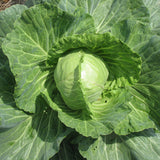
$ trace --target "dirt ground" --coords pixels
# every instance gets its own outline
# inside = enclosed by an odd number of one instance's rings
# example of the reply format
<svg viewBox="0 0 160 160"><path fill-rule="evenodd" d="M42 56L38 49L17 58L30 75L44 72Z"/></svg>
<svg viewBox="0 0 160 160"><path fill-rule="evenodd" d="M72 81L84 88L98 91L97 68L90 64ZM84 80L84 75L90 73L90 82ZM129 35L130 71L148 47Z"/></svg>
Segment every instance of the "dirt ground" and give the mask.
<svg viewBox="0 0 160 160"><path fill-rule="evenodd" d="M23 4L25 0L0 0L0 11L4 10L12 5L17 4Z"/></svg>

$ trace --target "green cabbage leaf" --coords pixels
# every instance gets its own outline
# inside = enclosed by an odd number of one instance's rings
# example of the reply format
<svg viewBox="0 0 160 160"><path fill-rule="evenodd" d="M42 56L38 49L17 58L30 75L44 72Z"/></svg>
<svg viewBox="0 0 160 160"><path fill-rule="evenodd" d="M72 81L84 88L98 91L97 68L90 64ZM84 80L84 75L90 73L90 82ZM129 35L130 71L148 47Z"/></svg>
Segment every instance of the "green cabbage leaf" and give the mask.
<svg viewBox="0 0 160 160"><path fill-rule="evenodd" d="M59 149L60 144L65 137L71 132L71 129L65 127L59 120L56 112L51 109L42 97L38 96L35 103L36 107L35 115L23 111L18 108L15 102L14 95L15 78L10 70L8 59L4 54L0 45L0 159L17 159L17 160L21 159L25 160L34 159L48 159L57 153ZM5 10L0 13L0 40L4 41L5 35L13 29L13 25L16 19L21 16L22 12L27 8L25 6L15 5ZM7 19L9 19L9 24Z"/></svg>

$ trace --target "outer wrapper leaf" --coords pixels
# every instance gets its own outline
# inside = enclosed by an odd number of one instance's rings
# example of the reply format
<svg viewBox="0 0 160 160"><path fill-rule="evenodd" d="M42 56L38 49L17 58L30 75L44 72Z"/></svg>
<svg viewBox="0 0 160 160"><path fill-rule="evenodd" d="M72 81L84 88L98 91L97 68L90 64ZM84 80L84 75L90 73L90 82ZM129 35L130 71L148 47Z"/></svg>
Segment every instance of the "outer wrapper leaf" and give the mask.
<svg viewBox="0 0 160 160"><path fill-rule="evenodd" d="M71 129L66 129L58 119L57 117L57 113L50 109L45 102L40 96L37 100L37 109L35 115L33 116L26 115L26 114L19 111L19 116L24 116L25 118L15 126L12 128L4 132L5 131L0 130L0 159L13 159L17 160L21 159L26 160L34 159L36 160L43 159L47 159L51 158L54 154L58 152L61 141L69 134L70 130ZM18 115L13 118L18 119ZM10 108L12 108L11 105Z"/></svg>
<svg viewBox="0 0 160 160"><path fill-rule="evenodd" d="M15 83L14 78L10 70L8 60L0 49L0 159L11 159L20 160L18 159L28 160L33 159L37 160L42 159L48 159L58 152L61 141L70 133L70 129L66 129L66 127L58 120L57 115L54 111L50 109L44 100L40 96L36 102L36 111L35 115L29 115L20 110L16 106L15 101L13 95L14 87ZM0 29L2 38L3 39L7 33L9 33L13 28L13 24L16 19L20 16L22 12L26 7L18 5L11 7L0 13L0 23L2 24ZM10 21L6 23L7 16Z"/></svg>
<svg viewBox="0 0 160 160"><path fill-rule="evenodd" d="M5 130L14 126L26 118L26 115L22 112L15 108L16 107L12 93L13 93L15 83L14 78L10 70L8 60L6 56L3 53L1 49L1 45L4 40L6 35L12 30L14 26L13 25L17 18L18 19L19 18L24 10L28 8L27 7L22 5L15 5L11 7L6 9L6 10L0 12L0 57L0 126L1 130Z"/></svg>
<svg viewBox="0 0 160 160"><path fill-rule="evenodd" d="M69 12L67 13L72 13L78 8L83 8L84 11L92 16L94 20L96 31L98 33L102 33L109 32L113 25L130 18L134 19L136 21L140 21L143 23L149 22L149 16L148 11L144 4L142 0L135 0L134 2L131 0L86 0L88 1L84 0L74 1L70 0L64 1L66 0L60 0L52 3L56 3L58 7L65 11Z"/></svg>
<svg viewBox="0 0 160 160"><path fill-rule="evenodd" d="M131 25L133 24L133 20L129 20L118 24L112 28L113 34L117 36L134 50L140 53L140 55L142 58L142 67L141 72L140 79L137 84L133 86L134 92L132 92L136 98L137 99L138 97L139 104L138 102L137 107L143 106L147 106L150 110L150 118L151 116L158 125L159 123L159 117L158 119L160 113L159 110L159 103L160 105L159 99L160 95L159 94L160 92L159 87L160 89L159 76L160 76L159 71L160 67L159 66L159 60L160 56L159 51L159 37L157 36L153 36L147 24L145 25L138 23L135 25ZM154 14L158 16L158 12L154 12L156 13ZM126 39L126 35L131 35L133 36L128 36ZM120 30L126 31L124 32L120 32ZM148 8L152 7L152 5L149 7L148 5Z"/></svg>
<svg viewBox="0 0 160 160"><path fill-rule="evenodd" d="M11 31L13 28L14 23L16 19L18 19L21 15L23 11L27 9L27 7L23 5L13 5L15 6L11 6L10 8L0 12L0 27L1 25L0 30L0 47L1 49L1 45L6 36L7 33L11 32Z"/></svg>
<svg viewBox="0 0 160 160"><path fill-rule="evenodd" d="M160 5L159 0L143 0L143 1L145 5L148 9L150 14L150 26L153 34L155 34L160 35L160 21L158 17L160 16L160 9L159 11Z"/></svg>
<svg viewBox="0 0 160 160"><path fill-rule="evenodd" d="M160 97L160 69L159 65L160 57L160 48L159 50L160 37L158 36L153 36L145 46L144 46L142 54L143 61L142 66L142 73L139 81L134 87L137 91L143 95L147 100L147 102L151 111L151 116L159 126L160 124L159 122L160 108L159 109L160 103L159 99Z"/></svg>
<svg viewBox="0 0 160 160"><path fill-rule="evenodd" d="M45 79L48 75L48 71L46 71L42 72L42 68L38 65L46 59L47 55L47 49L50 47L51 43L47 40L52 39L56 38L55 37L51 27L50 26L52 22L49 19L50 10L49 9L47 13L47 9L43 6L44 7L39 7L42 9L37 10L37 14L34 14L34 9L30 9L30 14L28 11L23 14L22 18L14 25L18 28L7 37L9 37L12 39L12 43L8 42L10 43L4 50L5 52L10 55L9 58L11 67L11 71L13 69L15 70L13 72L15 77L17 85L15 92L15 96L17 105L21 108L23 107L24 110L32 112L35 112L35 102L36 98L41 91L45 89L44 85L45 81ZM35 23L32 23L32 19L29 16L29 14L34 15L34 17ZM52 14L55 15L57 11L57 10ZM39 38L38 35L43 37ZM17 39L13 38L17 36ZM7 41L3 42L7 44ZM41 15L41 18L38 17ZM15 53L13 56L13 52ZM32 87L30 87L31 85L32 83ZM34 7L37 8L37 6ZM23 20L26 19L26 21ZM7 51L5 51L6 48ZM30 101L27 100L30 99ZM47 30L48 27L48 32Z"/></svg>
<svg viewBox="0 0 160 160"><path fill-rule="evenodd" d="M121 136L111 135L99 137L99 138L95 140L91 139L86 139L82 138L79 145L79 150L83 157L87 158L87 160L98 160L96 159L104 160L102 159L109 160L111 159L116 160L121 160L125 159L130 160L153 160L157 159L158 160L160 158L159 149L160 142L159 133L154 133L154 131L152 130L147 130L145 131L131 134L127 136Z"/></svg>
<svg viewBox="0 0 160 160"><path fill-rule="evenodd" d="M36 104L36 111L35 115L29 115L21 111L16 107L13 95L12 96L13 92L14 80L11 84L10 81L13 78L10 72L7 72L10 74L3 75L3 77L0 76L0 85L6 85L5 87L1 88L0 93L0 159L18 159L16 160L22 159L26 160L35 159L39 160L40 159L48 159L58 152L61 141L70 133L70 129L66 129L66 127L58 120L57 113L52 110L41 97L38 98ZM0 64L3 64L0 70L2 73L6 72L6 68L8 71L9 69L8 63L2 63L6 61L3 56L0 60ZM5 80L5 84L4 81L1 80Z"/></svg>

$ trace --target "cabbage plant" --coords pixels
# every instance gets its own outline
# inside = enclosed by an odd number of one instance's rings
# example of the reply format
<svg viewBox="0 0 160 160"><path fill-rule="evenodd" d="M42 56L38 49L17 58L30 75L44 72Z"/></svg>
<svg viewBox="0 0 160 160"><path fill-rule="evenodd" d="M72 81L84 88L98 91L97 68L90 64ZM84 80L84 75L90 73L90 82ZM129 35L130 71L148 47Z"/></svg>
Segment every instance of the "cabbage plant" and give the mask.
<svg viewBox="0 0 160 160"><path fill-rule="evenodd" d="M34 1L28 0L25 5L16 5L9 8L4 11L0 12L0 77L0 159L35 160L66 160L81 160L85 159L90 160L118 160L122 159L127 160L156 160L160 159L159 151L160 147L159 121L160 115L160 51L159 47L160 41L160 27L159 12L160 4L158 0L137 0L133 1L129 0L81 0L77 1L69 0L58 0Z"/></svg>

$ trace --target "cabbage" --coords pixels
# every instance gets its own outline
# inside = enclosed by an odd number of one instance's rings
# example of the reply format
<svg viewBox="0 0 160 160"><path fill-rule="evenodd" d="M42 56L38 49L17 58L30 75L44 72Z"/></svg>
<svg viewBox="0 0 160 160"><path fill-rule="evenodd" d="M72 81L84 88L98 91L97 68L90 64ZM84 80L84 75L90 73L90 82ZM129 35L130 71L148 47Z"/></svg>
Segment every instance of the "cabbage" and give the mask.
<svg viewBox="0 0 160 160"><path fill-rule="evenodd" d="M38 0L27 0L26 5L17 5L0 12L0 159L35 160L57 160L61 159L80 160L84 159L91 160L103 159L124 160L156 160L160 159L160 136L159 131L160 107L160 51L159 47L160 41L160 18L160 7L159 0L81 0L77 1L69 0L43 0L44 3Z"/></svg>
<svg viewBox="0 0 160 160"><path fill-rule="evenodd" d="M108 71L104 63L98 57L94 57L94 56L90 54L86 54L84 50L79 50L64 56L66 57L59 58L56 68L54 72L54 77L56 84L56 85L64 100L67 106L74 110L83 109L89 109L88 103L89 103L99 100L97 99L101 99L101 95L108 78Z"/></svg>

